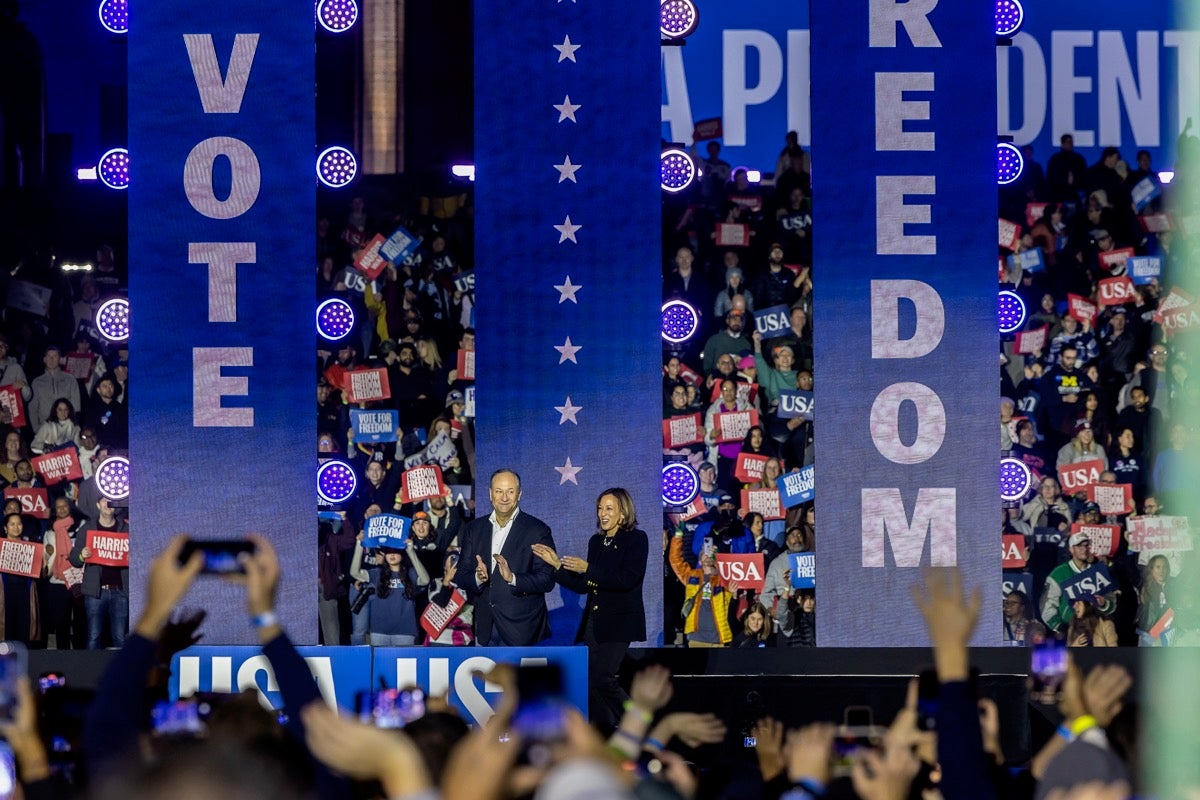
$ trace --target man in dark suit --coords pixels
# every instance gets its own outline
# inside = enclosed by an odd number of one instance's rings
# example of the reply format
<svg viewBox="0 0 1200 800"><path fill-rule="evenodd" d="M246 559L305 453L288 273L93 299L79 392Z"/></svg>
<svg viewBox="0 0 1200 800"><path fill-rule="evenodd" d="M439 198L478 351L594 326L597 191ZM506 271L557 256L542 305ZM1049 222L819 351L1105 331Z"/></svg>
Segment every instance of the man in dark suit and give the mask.
<svg viewBox="0 0 1200 800"><path fill-rule="evenodd" d="M474 605L475 643L486 646L530 646L549 637L548 612L544 595L554 587L554 568L533 554L532 545L543 544L554 547L550 528L538 519L520 511L518 505L521 495L520 478L513 470L501 469L492 474L489 492L494 511L487 517L474 520L463 528L460 540L462 547L458 583Z"/></svg>

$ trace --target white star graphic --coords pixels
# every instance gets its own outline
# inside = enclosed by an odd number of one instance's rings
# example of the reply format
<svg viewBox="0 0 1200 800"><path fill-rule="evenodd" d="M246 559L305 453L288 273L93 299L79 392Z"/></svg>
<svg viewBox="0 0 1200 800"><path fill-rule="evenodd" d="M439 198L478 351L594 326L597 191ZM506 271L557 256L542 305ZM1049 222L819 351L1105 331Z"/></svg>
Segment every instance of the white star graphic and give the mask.
<svg viewBox="0 0 1200 800"><path fill-rule="evenodd" d="M582 406L573 405L569 395L567 395L564 405L554 407L560 414L560 420L559 424L561 425L568 421L578 425L577 414L582 410Z"/></svg>
<svg viewBox="0 0 1200 800"><path fill-rule="evenodd" d="M581 104L572 104L569 95L565 95L564 100L562 104L551 104L559 113L558 123L568 120L576 124L575 112L581 108Z"/></svg>
<svg viewBox="0 0 1200 800"><path fill-rule="evenodd" d="M560 473L560 486L569 481L578 487L578 482L576 476L581 471L582 467L572 465L571 460L568 456L563 467L557 466L553 468Z"/></svg>
<svg viewBox="0 0 1200 800"><path fill-rule="evenodd" d="M558 183L568 180L577 183L575 173L579 170L582 164L572 164L569 154L564 156L564 162L553 166L559 173L559 178Z"/></svg>
<svg viewBox="0 0 1200 800"><path fill-rule="evenodd" d="M564 284L553 286L560 294L559 302L560 304L568 300L576 304L579 304L576 295L583 285L572 284L569 275L567 275Z"/></svg>
<svg viewBox="0 0 1200 800"><path fill-rule="evenodd" d="M556 1L560 4L564 1L562 0L558 0ZM576 4L576 0L571 0L572 4Z"/></svg>
<svg viewBox="0 0 1200 800"><path fill-rule="evenodd" d="M582 349L582 346L576 346L572 344L569 336L567 336L563 345L554 347L560 354L560 359L558 363L561 364L567 361L578 364L576 356L577 352Z"/></svg>
<svg viewBox="0 0 1200 800"><path fill-rule="evenodd" d="M581 224L572 224L571 219L567 214L563 224L552 226L561 233L558 242L560 244L568 240L574 243L578 243L575 237L576 232L583 227Z"/></svg>
<svg viewBox="0 0 1200 800"><path fill-rule="evenodd" d="M572 62L577 63L575 56L575 51L581 47L581 45L572 44L568 34L566 35L562 44L553 45L554 48L559 51L559 57L556 63L560 63L565 60L569 60Z"/></svg>

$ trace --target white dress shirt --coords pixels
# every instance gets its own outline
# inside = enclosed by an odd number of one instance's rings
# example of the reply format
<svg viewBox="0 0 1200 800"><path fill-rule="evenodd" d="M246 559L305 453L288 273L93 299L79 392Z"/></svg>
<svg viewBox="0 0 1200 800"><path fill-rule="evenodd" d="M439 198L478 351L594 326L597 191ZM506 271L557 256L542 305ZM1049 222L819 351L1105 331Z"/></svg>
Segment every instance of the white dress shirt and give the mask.
<svg viewBox="0 0 1200 800"><path fill-rule="evenodd" d="M502 526L498 523L495 510L488 516L492 527L491 544L492 564L489 570L499 572L494 557L496 555L502 555L502 550L510 533L514 521L520 512L518 506L506 524ZM508 581L509 585L515 585L515 571L512 578Z"/></svg>

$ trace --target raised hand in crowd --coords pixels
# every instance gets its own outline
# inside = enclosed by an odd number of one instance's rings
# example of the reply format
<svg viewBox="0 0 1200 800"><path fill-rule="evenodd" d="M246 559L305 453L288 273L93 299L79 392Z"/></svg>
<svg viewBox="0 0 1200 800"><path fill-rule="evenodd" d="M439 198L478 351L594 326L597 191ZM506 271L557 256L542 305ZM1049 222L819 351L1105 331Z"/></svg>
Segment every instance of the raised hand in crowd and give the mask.
<svg viewBox="0 0 1200 800"><path fill-rule="evenodd" d="M782 723L770 717L765 717L755 722L751 729L751 734L755 740L755 753L761 775L765 782L769 782L784 772L787 766L783 751L784 741L784 727Z"/></svg>
<svg viewBox="0 0 1200 800"><path fill-rule="evenodd" d="M881 748L864 750L851 768L851 780L855 791L862 800L904 800L909 797L910 787L920 768L920 762L910 748L885 738Z"/></svg>
<svg viewBox="0 0 1200 800"><path fill-rule="evenodd" d="M689 748L696 748L706 744L715 744L724 740L726 733L726 726L716 715L709 713L683 712L674 712L664 717L652 730L648 738L669 745L672 738L677 738Z"/></svg>
<svg viewBox="0 0 1200 800"><path fill-rule="evenodd" d="M47 779L51 775L47 753L38 728L38 714L36 700L28 677L22 676L16 681L16 701L11 721L0 723L0 735L12 749L21 782L26 785Z"/></svg>
<svg viewBox="0 0 1200 800"><path fill-rule="evenodd" d="M420 753L409 737L401 731L385 730L343 717L321 701L306 706L302 712L308 747L314 756L335 771L357 780L378 780L388 797L399 798L430 790L432 783Z"/></svg>
<svg viewBox="0 0 1200 800"><path fill-rule="evenodd" d="M810 786L819 792L823 790L830 780L832 752L836 726L829 723L815 723L798 730L793 730L788 732L783 751L789 780L802 786ZM900 748L910 752L909 748Z"/></svg>
<svg viewBox="0 0 1200 800"><path fill-rule="evenodd" d="M169 622L178 603L187 594L203 566L203 554L195 551L185 564L179 564L179 556L184 544L189 538L185 533L173 538L151 564L146 588L145 601L141 617L134 627L133 632L151 640L158 640Z"/></svg>

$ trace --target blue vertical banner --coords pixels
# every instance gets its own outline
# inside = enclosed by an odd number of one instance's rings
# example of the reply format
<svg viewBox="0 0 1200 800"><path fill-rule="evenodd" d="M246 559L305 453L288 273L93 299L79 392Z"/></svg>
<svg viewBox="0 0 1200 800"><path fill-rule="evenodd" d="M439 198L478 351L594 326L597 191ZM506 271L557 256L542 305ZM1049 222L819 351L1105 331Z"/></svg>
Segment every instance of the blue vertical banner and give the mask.
<svg viewBox="0 0 1200 800"><path fill-rule="evenodd" d="M487 491L489 475L499 467L513 467L522 477L522 509L550 524L560 554L586 557L587 540L596 529L595 503L602 490L619 485L631 491L642 528L656 541L661 512L660 332L661 192L657 170L660 150L659 35L655 5L637 0L508 3L501 0L481 0L475 4L476 241L479 257L476 269L478 514L490 513ZM549 597L553 643L571 643L580 618L583 598L558 588ZM655 645L661 632L661 555L654 547L644 584L649 642Z"/></svg>
<svg viewBox="0 0 1200 800"><path fill-rule="evenodd" d="M140 5L129 35L129 141L132 165L129 205L130 293L135 328L130 341L131 368L136 386L131 426L131 597L135 619L150 562L174 533L184 531L197 538L239 538L258 531L273 541L283 566L277 609L297 644L316 644L315 492L313 451L315 419L296 410L311 407L312 375L303 367L311 363L315 200L314 19L312 1L162 0ZM244 608L243 590L225 582L202 579L187 602L210 609L204 641L215 644L254 643L254 633L240 613L210 613Z"/></svg>
<svg viewBox="0 0 1200 800"><path fill-rule="evenodd" d="M812 62L839 66L812 72L813 144L815 193L823 198L814 241L814 275L822 296L814 308L816 384L823 408L838 410L822 419L817 446L822 479L815 489L821 529L830 532L817 552L818 572L840 590L819 600L818 644L841 646L911 646L929 639L909 588L922 582L922 567L959 567L968 588L982 587L984 604L974 644L998 644L999 595L1000 561L995 555L998 457L994 444L997 392L995 364L981 355L995 351L997 215L994 5L980 1L816 0L811 4Z"/></svg>

